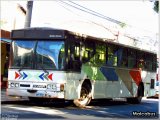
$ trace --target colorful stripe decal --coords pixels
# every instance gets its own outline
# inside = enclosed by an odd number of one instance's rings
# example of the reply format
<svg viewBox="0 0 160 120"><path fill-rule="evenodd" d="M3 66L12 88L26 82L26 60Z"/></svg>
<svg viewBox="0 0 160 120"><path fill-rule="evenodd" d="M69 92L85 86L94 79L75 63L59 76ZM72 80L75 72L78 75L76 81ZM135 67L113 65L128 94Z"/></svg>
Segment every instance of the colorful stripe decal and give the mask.
<svg viewBox="0 0 160 120"><path fill-rule="evenodd" d="M39 75L40 74L34 75L32 75L28 73L27 74L24 72L20 73L22 72L15 72L15 79L17 80L21 79L22 80L27 79L25 78L30 79L32 77L37 78L41 78L39 79L44 81L45 80L51 80L52 82L53 78L53 73L49 74L50 73L43 73Z"/></svg>
<svg viewBox="0 0 160 120"><path fill-rule="evenodd" d="M135 82L138 87L139 84L142 80L141 75L141 71L136 69L132 69L129 73L134 81L135 81Z"/></svg>
<svg viewBox="0 0 160 120"><path fill-rule="evenodd" d="M46 73L41 73L43 74L39 75L39 78L44 81L44 79L49 80L53 81L52 80L53 72L52 74Z"/></svg>
<svg viewBox="0 0 160 120"><path fill-rule="evenodd" d="M23 76L23 79L27 78L28 76L24 71L23 74L19 72L20 73L16 72L15 73L15 79L18 79L16 78L21 79Z"/></svg>
<svg viewBox="0 0 160 120"><path fill-rule="evenodd" d="M114 68L111 68L101 67L100 70L107 79L109 81L118 81L118 76Z"/></svg>

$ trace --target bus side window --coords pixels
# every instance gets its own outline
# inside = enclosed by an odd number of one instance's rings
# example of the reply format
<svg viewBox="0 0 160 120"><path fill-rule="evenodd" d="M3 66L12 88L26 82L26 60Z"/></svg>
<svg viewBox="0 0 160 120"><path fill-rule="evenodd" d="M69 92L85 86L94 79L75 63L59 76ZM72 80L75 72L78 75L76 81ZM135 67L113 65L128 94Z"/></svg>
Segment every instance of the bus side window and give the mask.
<svg viewBox="0 0 160 120"><path fill-rule="evenodd" d="M128 67L128 52L127 48L120 48L122 49L121 52L121 60L119 60L119 66L124 67ZM120 58L119 57L119 59L120 59Z"/></svg>
<svg viewBox="0 0 160 120"><path fill-rule="evenodd" d="M117 66L118 60L118 48L114 45L108 45L108 52L107 65L112 66Z"/></svg>
<svg viewBox="0 0 160 120"><path fill-rule="evenodd" d="M153 65L152 70L155 71L156 71L157 67L158 67L157 64L157 58L156 54L154 55L153 56Z"/></svg>
<svg viewBox="0 0 160 120"><path fill-rule="evenodd" d="M137 61L137 68L142 68L143 70L145 66L144 62L145 64L144 56L145 56L144 52L140 51L137 51L137 57L136 55Z"/></svg>
<svg viewBox="0 0 160 120"><path fill-rule="evenodd" d="M95 54L95 43L91 41L87 41L83 43L82 50L81 49L82 55L81 53L82 57L82 62L84 63L89 62L93 62L93 59L95 58L93 58Z"/></svg>
<svg viewBox="0 0 160 120"><path fill-rule="evenodd" d="M106 60L106 45L104 44L96 44L96 48L95 61L94 59L95 64L100 65L105 64Z"/></svg>
<svg viewBox="0 0 160 120"><path fill-rule="evenodd" d="M80 71L81 66L80 57L80 42L76 42L70 41L70 43L68 45L68 69L77 70L75 71Z"/></svg>
<svg viewBox="0 0 160 120"><path fill-rule="evenodd" d="M145 69L149 71L152 71L152 54L146 53L145 56Z"/></svg>
<svg viewBox="0 0 160 120"><path fill-rule="evenodd" d="M128 67L131 68L136 68L136 51L133 49L128 49Z"/></svg>

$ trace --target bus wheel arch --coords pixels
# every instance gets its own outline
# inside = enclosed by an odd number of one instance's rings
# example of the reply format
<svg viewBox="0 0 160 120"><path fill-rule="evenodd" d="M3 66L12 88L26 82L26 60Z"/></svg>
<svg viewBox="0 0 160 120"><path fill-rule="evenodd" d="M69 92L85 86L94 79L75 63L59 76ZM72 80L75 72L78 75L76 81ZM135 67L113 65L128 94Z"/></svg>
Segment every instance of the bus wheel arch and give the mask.
<svg viewBox="0 0 160 120"><path fill-rule="evenodd" d="M80 94L80 98L78 99L76 99L73 101L76 106L79 107L83 108L83 107L87 106L90 102L92 98L92 85L89 79L85 79L82 84L81 87Z"/></svg>

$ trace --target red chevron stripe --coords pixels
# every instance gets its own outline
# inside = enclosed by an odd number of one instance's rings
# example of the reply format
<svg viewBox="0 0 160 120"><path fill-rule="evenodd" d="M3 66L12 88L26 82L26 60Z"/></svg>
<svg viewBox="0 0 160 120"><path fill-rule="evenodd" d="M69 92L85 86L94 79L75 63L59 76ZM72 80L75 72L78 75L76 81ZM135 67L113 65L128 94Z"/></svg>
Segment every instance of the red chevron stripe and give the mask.
<svg viewBox="0 0 160 120"><path fill-rule="evenodd" d="M49 75L48 76L48 77L51 81L52 79L52 77L53 73Z"/></svg>
<svg viewBox="0 0 160 120"><path fill-rule="evenodd" d="M19 75L16 71L15 74L15 79L17 79L20 75L20 73Z"/></svg>
<svg viewBox="0 0 160 120"><path fill-rule="evenodd" d="M129 72L132 78L135 82L137 86L138 86L141 81L142 81L141 74L141 70L133 69Z"/></svg>

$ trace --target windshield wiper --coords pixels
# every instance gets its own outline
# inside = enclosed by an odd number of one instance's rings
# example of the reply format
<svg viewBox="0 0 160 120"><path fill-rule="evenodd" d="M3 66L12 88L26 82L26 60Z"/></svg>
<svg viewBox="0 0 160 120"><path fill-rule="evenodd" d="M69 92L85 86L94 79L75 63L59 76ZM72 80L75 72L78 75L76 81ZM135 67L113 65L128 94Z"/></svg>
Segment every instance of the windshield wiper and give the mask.
<svg viewBox="0 0 160 120"><path fill-rule="evenodd" d="M40 66L45 73L49 74L49 73L44 67L41 63L37 64L40 65Z"/></svg>
<svg viewBox="0 0 160 120"><path fill-rule="evenodd" d="M23 64L18 71L20 72L23 68L24 68L25 64Z"/></svg>

